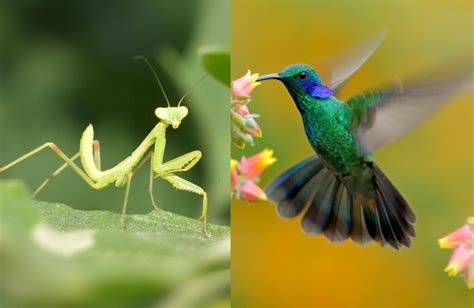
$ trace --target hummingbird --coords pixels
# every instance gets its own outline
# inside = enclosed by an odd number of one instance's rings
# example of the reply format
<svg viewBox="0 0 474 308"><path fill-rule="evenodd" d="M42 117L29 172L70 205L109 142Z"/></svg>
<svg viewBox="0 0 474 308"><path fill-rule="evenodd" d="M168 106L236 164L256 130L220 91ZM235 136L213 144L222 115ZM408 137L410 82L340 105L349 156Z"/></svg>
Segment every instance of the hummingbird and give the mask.
<svg viewBox="0 0 474 308"><path fill-rule="evenodd" d="M297 64L288 66L278 73L260 76L256 81L277 80L282 82L291 96L301 116L307 138L316 154L293 166L273 180L265 189L268 199L277 204L277 213L286 218L293 218L304 213L300 224L306 234L323 234L332 242L339 242L349 238L362 246L374 240L382 246L389 245L399 250L401 246L411 247L411 238L415 237L415 213L406 200L385 175L375 162L372 152L377 149L396 140L429 116L458 91L465 78L450 78L435 82L386 88L367 92L353 97L346 101L342 101L335 97L338 88L366 59L362 59L339 79L336 87L326 86L311 65Z"/></svg>

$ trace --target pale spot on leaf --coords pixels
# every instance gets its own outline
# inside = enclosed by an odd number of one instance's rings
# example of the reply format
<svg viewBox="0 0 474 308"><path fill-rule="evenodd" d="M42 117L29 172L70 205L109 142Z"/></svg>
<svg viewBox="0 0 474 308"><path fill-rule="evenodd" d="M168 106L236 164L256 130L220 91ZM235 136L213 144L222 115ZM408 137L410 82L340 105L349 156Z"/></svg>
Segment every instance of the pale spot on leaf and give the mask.
<svg viewBox="0 0 474 308"><path fill-rule="evenodd" d="M42 248L52 253L66 257L69 257L84 251L92 247L95 241L93 237L94 230L61 231L53 228L43 223L40 223L34 227L31 234L33 240Z"/></svg>

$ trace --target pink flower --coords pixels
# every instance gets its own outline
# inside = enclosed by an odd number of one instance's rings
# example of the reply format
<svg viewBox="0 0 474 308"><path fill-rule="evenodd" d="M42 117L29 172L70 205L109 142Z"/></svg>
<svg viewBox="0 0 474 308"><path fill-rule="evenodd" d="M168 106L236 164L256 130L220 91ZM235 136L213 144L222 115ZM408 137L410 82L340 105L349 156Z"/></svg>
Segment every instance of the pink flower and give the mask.
<svg viewBox="0 0 474 308"><path fill-rule="evenodd" d="M447 267L445 269L449 276L454 276L458 275L462 271L466 270L470 262L474 261L474 251L468 248L466 244L460 244L454 251L451 257Z"/></svg>
<svg viewBox="0 0 474 308"><path fill-rule="evenodd" d="M239 161L231 159L231 195L238 199L251 202L254 201L261 201L268 200L263 190L258 186L259 178L263 171L275 162L277 160L273 156L273 150L266 149L248 158L242 157Z"/></svg>
<svg viewBox="0 0 474 308"><path fill-rule="evenodd" d="M474 263L471 259L471 261L467 268L464 272L464 278L466 283L468 287L468 289L474 289Z"/></svg>
<svg viewBox="0 0 474 308"><path fill-rule="evenodd" d="M240 189L240 196L241 200L253 202L254 201L263 201L267 200L267 198L265 194L261 188L255 183L251 180L249 180L244 182Z"/></svg>
<svg viewBox="0 0 474 308"><path fill-rule="evenodd" d="M255 118L259 117L258 115L254 114L250 114L247 105L243 105L238 107L238 110L244 121L244 130L249 134L254 137L260 137L262 136L262 132L258 124L255 120Z"/></svg>
<svg viewBox="0 0 474 308"><path fill-rule="evenodd" d="M473 232L474 224L474 217L468 217L467 224L444 237L438 240L441 248L453 248L455 249L445 270L449 276L456 276L462 272L464 273L464 278L469 289L474 288L474 230Z"/></svg>
<svg viewBox="0 0 474 308"><path fill-rule="evenodd" d="M238 162L236 160L232 159L231 160L230 168L231 176L231 192L234 192L236 188L238 182L237 167Z"/></svg>
<svg viewBox="0 0 474 308"><path fill-rule="evenodd" d="M254 146L254 137L262 137L262 130L255 119L260 116L256 114L251 114L248 107L251 100L250 96L252 92L260 83L256 81L259 75L253 74L249 70L245 75L236 80L232 81L231 96L231 108L232 140L235 145L242 149L247 145ZM274 163L276 160L273 156L273 150L265 149L259 153L249 157L250 158L242 157L240 161L231 160L231 194L238 199L246 201L262 201L267 200L265 193L258 185L259 177L266 168Z"/></svg>
<svg viewBox="0 0 474 308"><path fill-rule="evenodd" d="M446 236L438 240L441 249L442 248L454 248L463 243L465 243L469 242L469 241L473 235L473 233L470 228L468 224L465 224L464 226L452 232Z"/></svg>
<svg viewBox="0 0 474 308"><path fill-rule="evenodd" d="M244 100L250 97L251 92L257 87L260 83L256 81L259 76L259 74L251 74L250 70L249 69L246 74L240 78L236 80L232 81L232 85L231 89L233 97L234 97L240 100Z"/></svg>
<svg viewBox="0 0 474 308"><path fill-rule="evenodd" d="M260 128L255 119L259 115L250 114L247 106L245 105L236 104L231 108L232 130L232 136L234 144L240 148L244 148L246 144L253 146L253 137L262 137L262 132Z"/></svg>
<svg viewBox="0 0 474 308"><path fill-rule="evenodd" d="M275 162L276 162L276 158L273 157L273 150L268 149L264 149L264 150L254 155L247 158L246 157L242 157L239 164L239 169L241 174L248 178L252 178L259 177L264 170Z"/></svg>
<svg viewBox="0 0 474 308"><path fill-rule="evenodd" d="M255 80L258 78L258 74L251 75L249 70L246 75L232 82L231 114L232 132L232 139L234 144L238 147L242 149L247 145L253 146L255 137L262 137L262 131L255 119L260 116L256 114L251 114L248 108L248 105L251 100L250 95L254 88L260 84Z"/></svg>

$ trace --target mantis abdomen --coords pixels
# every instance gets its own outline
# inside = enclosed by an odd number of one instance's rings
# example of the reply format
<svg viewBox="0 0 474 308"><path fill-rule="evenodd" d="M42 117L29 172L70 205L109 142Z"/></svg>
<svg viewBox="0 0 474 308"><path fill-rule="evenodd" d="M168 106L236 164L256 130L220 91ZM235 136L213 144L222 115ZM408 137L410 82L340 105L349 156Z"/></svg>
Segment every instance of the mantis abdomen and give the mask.
<svg viewBox="0 0 474 308"><path fill-rule="evenodd" d="M127 175L140 161L150 147L154 142L155 137L154 136L155 129L149 134L132 154L113 167L106 170L100 170L100 166L98 166L94 158L94 132L92 124L89 124L83 133L80 143L80 154L81 160L85 173L99 186L104 187L113 182L116 182L116 186L121 186L126 183L125 179Z"/></svg>

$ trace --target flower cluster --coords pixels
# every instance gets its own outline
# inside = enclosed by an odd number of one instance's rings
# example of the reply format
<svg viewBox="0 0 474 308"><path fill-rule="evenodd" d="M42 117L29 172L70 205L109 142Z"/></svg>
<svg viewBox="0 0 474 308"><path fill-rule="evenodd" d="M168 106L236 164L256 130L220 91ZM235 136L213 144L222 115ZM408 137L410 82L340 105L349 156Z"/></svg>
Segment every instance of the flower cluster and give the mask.
<svg viewBox="0 0 474 308"><path fill-rule="evenodd" d="M261 83L257 82L259 74L252 74L249 69L245 75L236 80L232 81L231 90L231 112L232 134L232 141L238 148L243 149L246 145L250 146L254 146L254 137L262 137L262 132L260 127L256 121L258 115L249 113L248 105L251 100L251 92ZM231 159L231 194L237 199L245 201L263 201L267 199L265 193L258 185L262 172L269 166L273 164L276 160L273 156L273 150L266 149L248 158L242 157L239 161Z"/></svg>
<svg viewBox="0 0 474 308"><path fill-rule="evenodd" d="M445 270L449 276L456 276L462 272L469 289L474 288L474 217L470 217L465 225L442 238L439 241L440 248L444 248L455 249Z"/></svg>
<svg viewBox="0 0 474 308"><path fill-rule="evenodd" d="M264 201L267 199L265 194L261 188L257 185L260 179L260 176L264 170L275 162L277 160L273 156L273 151L265 148L264 150L254 155L247 158L243 156L239 161L235 160L231 160L231 193L238 199L246 201Z"/></svg>
<svg viewBox="0 0 474 308"><path fill-rule="evenodd" d="M262 132L255 119L260 115L250 113L247 105L251 101L250 94L260 83L256 81L259 75L257 74L251 74L250 69L247 74L236 80L232 81L231 91L232 95L231 100L231 107L232 139L234 144L238 147L242 149L247 145L253 146L253 137L262 137Z"/></svg>

